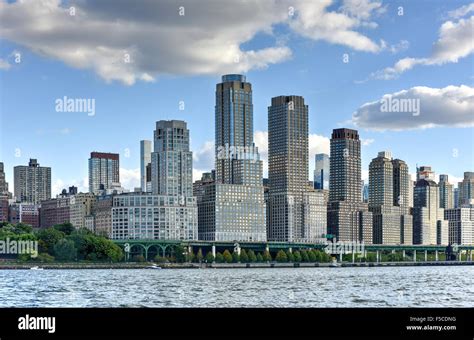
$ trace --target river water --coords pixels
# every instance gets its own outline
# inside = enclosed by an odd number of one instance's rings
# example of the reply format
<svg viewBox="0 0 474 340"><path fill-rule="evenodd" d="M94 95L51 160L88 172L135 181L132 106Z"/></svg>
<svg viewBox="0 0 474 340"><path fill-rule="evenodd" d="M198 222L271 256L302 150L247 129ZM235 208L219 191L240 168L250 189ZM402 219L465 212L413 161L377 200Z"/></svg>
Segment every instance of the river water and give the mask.
<svg viewBox="0 0 474 340"><path fill-rule="evenodd" d="M469 266L437 267L402 267L336 268L214 269L181 269L163 270L143 269L67 270L0 270L0 307L464 307L474 307L474 267Z"/></svg>

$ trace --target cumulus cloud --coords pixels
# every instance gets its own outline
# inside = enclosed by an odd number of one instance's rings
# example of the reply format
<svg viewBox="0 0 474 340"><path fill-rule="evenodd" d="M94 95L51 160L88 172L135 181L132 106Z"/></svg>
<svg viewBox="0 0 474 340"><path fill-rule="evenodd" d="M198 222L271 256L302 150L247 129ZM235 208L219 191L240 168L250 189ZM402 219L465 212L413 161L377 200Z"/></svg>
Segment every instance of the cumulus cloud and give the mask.
<svg viewBox="0 0 474 340"><path fill-rule="evenodd" d="M376 27L372 19L384 10L380 1L361 0L344 2L342 7L333 9L333 0L308 1L304 0L230 1L205 0L201 1L185 0L178 3L171 1L140 1L132 5L126 0L108 1L72 0L65 4L59 0L25 0L11 3L5 0L0 0L0 37L24 46L38 54L61 61L75 68L92 70L107 82L119 81L130 86L138 80L147 82L156 80L160 75L213 75L234 72L244 73L252 69L262 69L291 58L292 52L278 36L274 36L273 27L277 25L285 25L296 33L308 38L346 46L358 51L379 52L383 47L358 31L359 28ZM251 41L259 32L275 37L275 43L258 49L242 50L242 44Z"/></svg>
<svg viewBox="0 0 474 340"><path fill-rule="evenodd" d="M201 147L193 151L193 181L199 180L204 172L210 172L210 170L214 168L215 149L213 141L206 141Z"/></svg>
<svg viewBox="0 0 474 340"><path fill-rule="evenodd" d="M140 169L138 168L134 169L130 169L120 168L120 182L122 187L131 191L133 191L135 187L140 187Z"/></svg>
<svg viewBox="0 0 474 340"><path fill-rule="evenodd" d="M439 39L434 43L431 56L423 58L417 58L409 57L398 60L393 66L371 73L370 78L375 79L381 79L386 80L398 78L403 73L413 68L418 65L442 65L448 63L456 63L461 59L473 53L474 49L473 30L474 32L474 15L469 18L461 19L454 21L447 21L443 23L439 30ZM460 8L458 13L451 16L456 18L462 14L466 14L473 9L469 7L469 10Z"/></svg>
<svg viewBox="0 0 474 340"><path fill-rule="evenodd" d="M367 103L363 105L354 112L352 116L353 123L358 127L365 128L372 130L401 130L438 127L469 127L474 126L474 88L465 85L457 86L452 85L442 88L433 88L420 86L385 95L379 100ZM419 112L404 110L402 108L416 107L419 104Z"/></svg>
<svg viewBox="0 0 474 340"><path fill-rule="evenodd" d="M452 18L458 18L463 17L474 10L474 3L470 3L472 4L465 5L452 11L448 12L448 16Z"/></svg>

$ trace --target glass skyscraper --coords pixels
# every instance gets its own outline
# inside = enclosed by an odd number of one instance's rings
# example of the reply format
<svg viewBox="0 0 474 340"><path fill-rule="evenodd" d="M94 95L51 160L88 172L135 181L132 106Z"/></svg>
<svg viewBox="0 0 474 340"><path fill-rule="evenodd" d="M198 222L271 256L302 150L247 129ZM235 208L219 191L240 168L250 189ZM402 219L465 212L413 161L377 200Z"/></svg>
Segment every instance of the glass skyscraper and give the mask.
<svg viewBox="0 0 474 340"><path fill-rule="evenodd" d="M253 141L253 120L252 87L243 75L232 74L222 76L222 82L217 84L216 89L215 122L215 133L216 175L215 182L203 185L198 198L199 216L199 238L205 240L232 241L266 241L265 212L265 207L262 174L262 162Z"/></svg>
<svg viewBox="0 0 474 340"><path fill-rule="evenodd" d="M120 185L119 166L119 154L98 152L92 152L89 161L89 192L96 194L103 190L111 189Z"/></svg>
<svg viewBox="0 0 474 340"><path fill-rule="evenodd" d="M330 174L329 172L330 168L330 164L329 155L323 153L321 154L316 154L315 157L314 183L314 189L320 189L329 190L329 178Z"/></svg>

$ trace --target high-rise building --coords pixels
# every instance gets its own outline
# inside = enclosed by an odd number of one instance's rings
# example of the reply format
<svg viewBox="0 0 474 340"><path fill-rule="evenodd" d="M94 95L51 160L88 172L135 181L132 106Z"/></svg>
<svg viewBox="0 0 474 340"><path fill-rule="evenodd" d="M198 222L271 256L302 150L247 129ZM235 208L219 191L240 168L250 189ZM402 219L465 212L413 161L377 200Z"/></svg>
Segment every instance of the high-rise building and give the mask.
<svg viewBox="0 0 474 340"><path fill-rule="evenodd" d="M444 209L444 216L447 221L448 219L449 227L449 244L466 245L474 245L474 206L469 208L462 208Z"/></svg>
<svg viewBox="0 0 474 340"><path fill-rule="evenodd" d="M292 96L280 96L272 98L271 105L268 109L269 171L269 205L267 220L267 236L269 241L306 242L314 242L321 239L326 233L326 218L320 217L328 212L324 200L324 194L313 189L308 183L308 107L301 96L290 95Z"/></svg>
<svg viewBox="0 0 474 340"><path fill-rule="evenodd" d="M453 200L454 208L458 208L459 206L459 188L454 188L453 193Z"/></svg>
<svg viewBox="0 0 474 340"><path fill-rule="evenodd" d="M328 233L339 241L350 242L363 242L370 245L373 241L372 213L368 211L368 205L362 202L361 187L361 165L360 140L357 130L343 128L341 129L334 129L332 135L330 143L330 167L329 190L328 217Z"/></svg>
<svg viewBox="0 0 474 340"><path fill-rule="evenodd" d="M111 239L112 235L112 211L113 195L103 195L97 196L97 200L92 209L92 214L94 218L94 232L99 235L105 236Z"/></svg>
<svg viewBox="0 0 474 340"><path fill-rule="evenodd" d="M463 181L458 183L459 195L459 203L458 203L460 207L469 207L473 205L474 205L474 172L464 172L464 176Z"/></svg>
<svg viewBox="0 0 474 340"><path fill-rule="evenodd" d="M419 166L421 167L417 167L417 181L421 179L428 179L434 181L436 180L435 172L433 171L432 170L431 166Z"/></svg>
<svg viewBox="0 0 474 340"><path fill-rule="evenodd" d="M321 154L316 154L315 157L314 183L314 189L320 189L329 190L329 177L330 175L329 170L330 164L329 155L323 153Z"/></svg>
<svg viewBox="0 0 474 340"><path fill-rule="evenodd" d="M141 192L149 192L149 189L151 189L151 161L152 145L151 141L147 140L141 140L140 143L140 166L141 188Z"/></svg>
<svg viewBox="0 0 474 340"><path fill-rule="evenodd" d="M10 205L8 215L9 213L9 222L12 224L22 223L23 224L29 225L34 228L40 228L40 213L39 211L40 205L31 203L19 203L15 202Z"/></svg>
<svg viewBox="0 0 474 340"><path fill-rule="evenodd" d="M162 195L192 197L192 153L189 146L189 133L186 122L177 120L166 121L162 120L156 123L156 129L154 132L154 151L151 156L152 182L152 192L156 195Z"/></svg>
<svg viewBox="0 0 474 340"><path fill-rule="evenodd" d="M0 162L0 194L7 193L8 193L8 182L6 182L5 174L4 169L4 163L2 162Z"/></svg>
<svg viewBox="0 0 474 340"><path fill-rule="evenodd" d="M43 201L51 198L51 167L41 167L36 159L30 159L28 166L14 166L14 191L17 202L39 204Z"/></svg>
<svg viewBox="0 0 474 340"><path fill-rule="evenodd" d="M434 181L430 179L423 178L417 181L414 192L413 225L413 244L436 245L447 245L449 241L448 234L448 222L444 218L444 209L440 208L439 197L439 187Z"/></svg>
<svg viewBox="0 0 474 340"><path fill-rule="evenodd" d="M9 219L9 198L7 193L0 193L0 222L7 222Z"/></svg>
<svg viewBox="0 0 474 340"><path fill-rule="evenodd" d="M448 209L452 209L454 207L453 196L453 184L450 184L448 179L448 175L443 174L439 176L439 180L440 202L440 208Z"/></svg>
<svg viewBox="0 0 474 340"><path fill-rule="evenodd" d="M120 187L119 160L119 154L98 152L92 152L89 161L89 192L91 193L98 194L102 192L116 187Z"/></svg>
<svg viewBox="0 0 474 340"><path fill-rule="evenodd" d="M408 194L409 177L408 168L404 162L400 160L393 160L390 152L385 151L379 153L377 157L372 160L369 166L369 209L373 214L373 242L377 244L412 244L412 217L407 209L408 199L405 198Z"/></svg>
<svg viewBox="0 0 474 340"><path fill-rule="evenodd" d="M252 87L243 75L230 74L222 76L222 82L216 85L215 128L216 144L216 179L214 183L203 186L202 196L199 200L199 238L205 240L234 241L266 241L266 235L264 191L262 183L262 162L253 141L253 120Z"/></svg>
<svg viewBox="0 0 474 340"><path fill-rule="evenodd" d="M192 153L189 148L189 133L186 122L177 120L165 121L157 121L154 133L154 151L151 156L152 182L152 193L138 192L113 196L112 201L112 227L111 234L113 239L151 239L174 240L197 240L197 210L196 199L192 193ZM103 210L107 209L108 204L104 203ZM101 227L102 232L109 232Z"/></svg>
<svg viewBox="0 0 474 340"><path fill-rule="evenodd" d="M95 195L91 193L80 193L70 197L70 216L69 220L72 225L76 228L87 228L87 222L92 219L93 220L92 212L97 199ZM91 231L94 231L92 226Z"/></svg>

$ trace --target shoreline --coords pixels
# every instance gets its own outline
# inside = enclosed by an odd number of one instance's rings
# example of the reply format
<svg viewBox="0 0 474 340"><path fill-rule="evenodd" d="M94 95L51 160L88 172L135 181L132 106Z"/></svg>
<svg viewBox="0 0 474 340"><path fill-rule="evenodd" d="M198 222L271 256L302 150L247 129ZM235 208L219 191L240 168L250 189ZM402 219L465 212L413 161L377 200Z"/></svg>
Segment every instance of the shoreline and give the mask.
<svg viewBox="0 0 474 340"><path fill-rule="evenodd" d="M217 263L209 264L187 263L179 264L175 263L159 264L155 264L158 268L151 268L155 263L50 263L46 264L42 263L17 263L0 263L0 270L29 270L33 267L38 267L42 269L54 270L71 269L237 269L260 268L349 268L360 267L364 268L371 267L403 267L426 266L470 266L474 265L474 261L450 261L436 262L432 261L424 262L405 262L353 263L349 262L337 263L279 263L275 262L267 263Z"/></svg>

